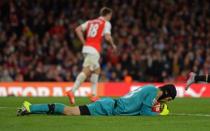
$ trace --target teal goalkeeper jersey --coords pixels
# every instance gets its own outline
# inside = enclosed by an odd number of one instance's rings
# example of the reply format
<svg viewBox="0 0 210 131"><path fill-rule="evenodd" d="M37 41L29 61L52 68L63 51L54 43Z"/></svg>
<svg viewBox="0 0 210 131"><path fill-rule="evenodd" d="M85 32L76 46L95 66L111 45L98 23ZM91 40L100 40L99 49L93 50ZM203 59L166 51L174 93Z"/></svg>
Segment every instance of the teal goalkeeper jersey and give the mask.
<svg viewBox="0 0 210 131"><path fill-rule="evenodd" d="M141 88L139 88L118 99L116 101L116 108L114 108L114 112L113 110L114 115L151 115L157 115L157 113L153 112L152 111L152 107L154 103L155 99L157 95L158 89L153 85L146 85Z"/></svg>

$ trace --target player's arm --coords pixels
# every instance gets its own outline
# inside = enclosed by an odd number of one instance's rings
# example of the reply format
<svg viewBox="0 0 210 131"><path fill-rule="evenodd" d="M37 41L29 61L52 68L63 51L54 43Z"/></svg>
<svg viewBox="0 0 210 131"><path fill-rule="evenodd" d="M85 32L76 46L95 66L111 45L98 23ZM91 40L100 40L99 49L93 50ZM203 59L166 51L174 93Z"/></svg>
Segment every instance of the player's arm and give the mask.
<svg viewBox="0 0 210 131"><path fill-rule="evenodd" d="M109 42L113 48L115 50L116 50L116 46L113 41L113 38L112 38L111 34L105 34L105 40Z"/></svg>
<svg viewBox="0 0 210 131"><path fill-rule="evenodd" d="M150 106L144 105L143 104L142 109L141 115L150 116L155 116L160 114L156 112L153 112Z"/></svg>
<svg viewBox="0 0 210 131"><path fill-rule="evenodd" d="M142 108L141 115L153 116L158 115L164 116L169 114L169 110L167 105L164 103L162 103L161 106L158 107L160 108L158 112L157 110L156 112L152 110L151 106L147 105L148 104L143 104Z"/></svg>
<svg viewBox="0 0 210 131"><path fill-rule="evenodd" d="M108 22L107 21L105 26L104 33L104 37L106 41L110 44L111 44L111 45L115 51L116 49L116 45L114 43L113 39L111 35L111 24Z"/></svg>
<svg viewBox="0 0 210 131"><path fill-rule="evenodd" d="M156 89L149 86L147 88L143 88L145 89L141 91L144 92L144 97L142 103L141 111L141 115L152 116L158 115L158 113L152 111L153 100L155 99L157 92L156 94Z"/></svg>
<svg viewBox="0 0 210 131"><path fill-rule="evenodd" d="M141 115L153 116L158 115L163 115L161 116L169 115L169 110L167 105L165 104L163 104L163 109L159 109L162 110L160 112L156 112L152 111L151 107L143 105L145 106L142 107L143 111L142 113L141 111Z"/></svg>
<svg viewBox="0 0 210 131"><path fill-rule="evenodd" d="M160 107L159 105L159 110L157 111L153 111L151 107L152 106L144 105L142 106L142 110L141 115L153 116L158 115L164 115L162 116L167 115L169 115L169 111L170 112L167 105L164 103L163 104L162 103Z"/></svg>
<svg viewBox="0 0 210 131"><path fill-rule="evenodd" d="M148 90L145 90L147 93L146 97L144 98L143 103L141 110L141 115L146 115L150 116L159 115L167 115L169 114L169 110L168 109L166 104L166 106L164 105L163 109L160 110L160 114L159 112L154 112L152 109L153 102L157 95L156 92L157 91L153 89L155 88L148 88Z"/></svg>
<svg viewBox="0 0 210 131"><path fill-rule="evenodd" d="M85 23L79 26L75 29L75 31L79 39L82 43L84 46L85 44L85 40L84 33L82 33L86 30L87 26L87 22L85 22Z"/></svg>

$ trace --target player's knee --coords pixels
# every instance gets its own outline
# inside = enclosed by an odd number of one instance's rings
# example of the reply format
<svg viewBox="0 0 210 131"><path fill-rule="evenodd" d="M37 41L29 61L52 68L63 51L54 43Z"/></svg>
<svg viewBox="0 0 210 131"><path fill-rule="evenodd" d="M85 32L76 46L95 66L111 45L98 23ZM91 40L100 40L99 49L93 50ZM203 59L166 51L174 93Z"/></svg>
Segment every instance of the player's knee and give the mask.
<svg viewBox="0 0 210 131"><path fill-rule="evenodd" d="M102 69L98 68L93 72L96 74L100 74L101 70Z"/></svg>
<svg viewBox="0 0 210 131"><path fill-rule="evenodd" d="M72 111L71 111L70 107L65 107L64 110L64 115L72 115Z"/></svg>
<svg viewBox="0 0 210 131"><path fill-rule="evenodd" d="M90 71L89 65L88 67L84 67L82 71L86 76L89 76L91 73L91 69Z"/></svg>
<svg viewBox="0 0 210 131"><path fill-rule="evenodd" d="M65 107L64 110L64 115L73 116L80 115L79 108L75 107Z"/></svg>

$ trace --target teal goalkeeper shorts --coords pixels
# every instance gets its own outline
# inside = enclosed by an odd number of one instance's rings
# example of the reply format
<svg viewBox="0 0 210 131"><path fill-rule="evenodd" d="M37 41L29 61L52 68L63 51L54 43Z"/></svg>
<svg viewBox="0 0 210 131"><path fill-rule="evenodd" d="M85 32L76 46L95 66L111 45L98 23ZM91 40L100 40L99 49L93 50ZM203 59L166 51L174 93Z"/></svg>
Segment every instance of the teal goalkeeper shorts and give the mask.
<svg viewBox="0 0 210 131"><path fill-rule="evenodd" d="M113 115L113 112L115 104L115 100L111 98L103 98L93 103L87 105L88 109L89 109L90 115L97 116L101 115L105 115L108 116Z"/></svg>

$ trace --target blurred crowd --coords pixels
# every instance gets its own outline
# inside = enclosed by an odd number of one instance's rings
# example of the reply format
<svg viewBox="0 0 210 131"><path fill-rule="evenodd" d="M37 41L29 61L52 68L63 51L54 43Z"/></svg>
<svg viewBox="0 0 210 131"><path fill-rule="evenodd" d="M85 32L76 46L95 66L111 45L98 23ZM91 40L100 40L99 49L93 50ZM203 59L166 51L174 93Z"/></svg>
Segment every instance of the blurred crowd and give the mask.
<svg viewBox="0 0 210 131"><path fill-rule="evenodd" d="M81 51L82 47L74 32L75 27L89 19L98 17L100 8L106 6L113 9L113 19L111 20L113 37L118 49L117 53L113 52L111 46L104 41L103 44L103 50L100 61L102 69L100 81L131 81L154 82L182 82L186 80L187 74L191 71L201 74L210 73L210 2L207 0L146 0L0 0L0 81L74 81L77 75L81 71L83 59Z"/></svg>

